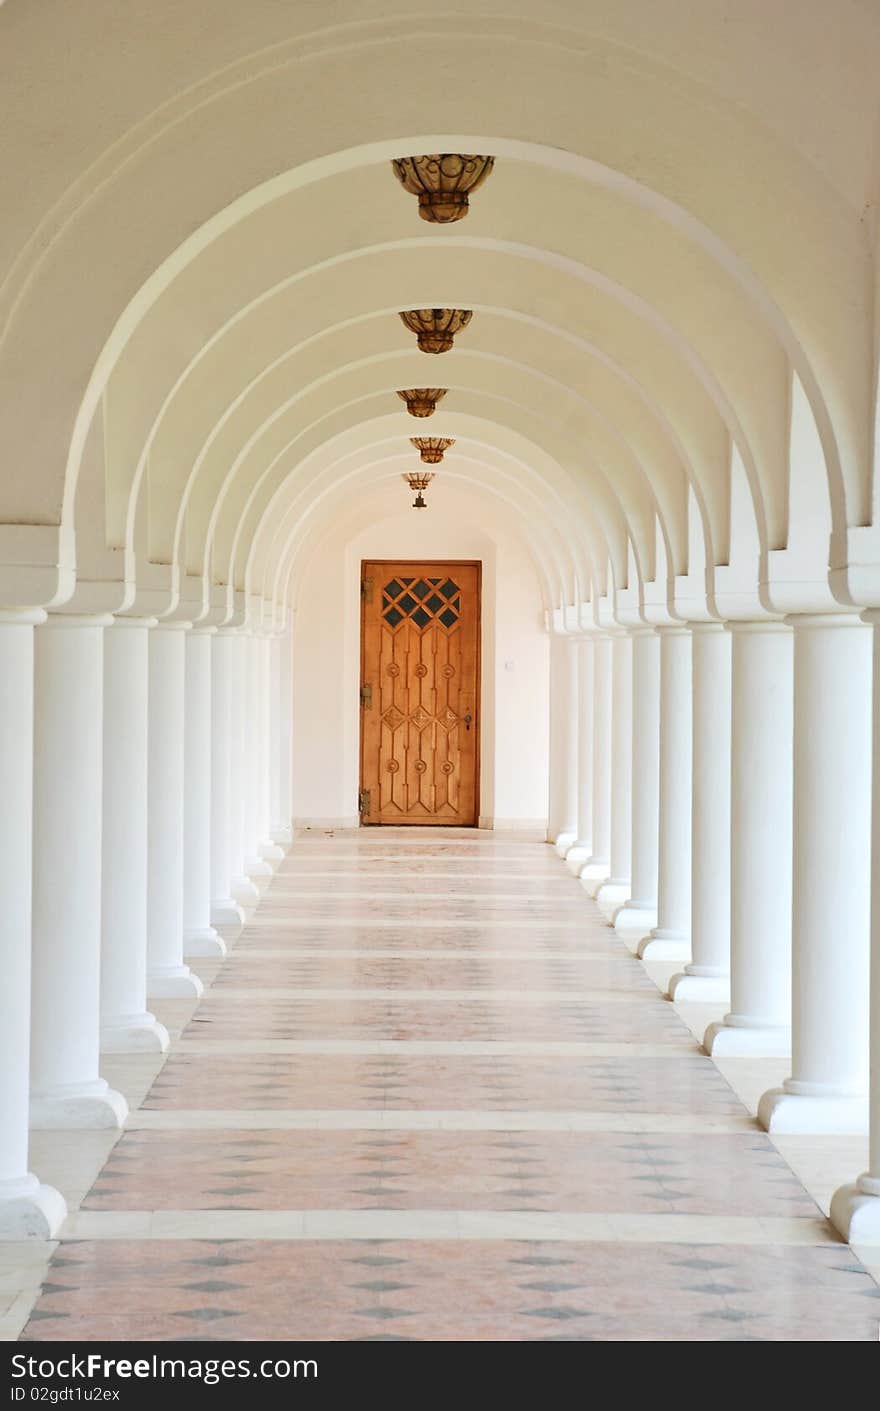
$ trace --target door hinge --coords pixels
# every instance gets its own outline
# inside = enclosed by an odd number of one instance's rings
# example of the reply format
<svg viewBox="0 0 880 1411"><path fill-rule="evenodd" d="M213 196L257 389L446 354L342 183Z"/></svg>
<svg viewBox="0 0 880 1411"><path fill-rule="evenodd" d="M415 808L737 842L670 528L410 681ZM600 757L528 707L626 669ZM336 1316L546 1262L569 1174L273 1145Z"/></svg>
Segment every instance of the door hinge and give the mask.
<svg viewBox="0 0 880 1411"><path fill-rule="evenodd" d="M371 803L371 794L369 790L360 790L358 797L358 801L359 813L362 815L369 814Z"/></svg>
<svg viewBox="0 0 880 1411"><path fill-rule="evenodd" d="M373 588L374 586L372 578L364 578L361 583L361 598L368 604L373 603Z"/></svg>
<svg viewBox="0 0 880 1411"><path fill-rule="evenodd" d="M372 709L373 702L372 695L372 684L363 684L360 689L360 702L363 709Z"/></svg>

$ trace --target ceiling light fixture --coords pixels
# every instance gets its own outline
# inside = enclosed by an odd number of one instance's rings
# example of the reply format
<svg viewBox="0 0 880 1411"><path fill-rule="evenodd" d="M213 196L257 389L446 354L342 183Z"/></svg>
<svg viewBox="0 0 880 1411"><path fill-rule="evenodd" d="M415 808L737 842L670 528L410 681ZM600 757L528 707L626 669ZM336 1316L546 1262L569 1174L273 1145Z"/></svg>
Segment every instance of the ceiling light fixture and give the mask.
<svg viewBox="0 0 880 1411"><path fill-rule="evenodd" d="M420 218L429 222L444 224L458 221L467 215L469 207L469 194L477 189L491 173L495 160L493 156L445 153L406 157L392 160L394 173L406 191L418 197Z"/></svg>
<svg viewBox="0 0 880 1411"><path fill-rule="evenodd" d="M450 350L453 346L454 336L469 324L473 316L471 310L453 309L418 309L407 311L401 311L399 315L405 326L416 335L419 349L427 353L439 354Z"/></svg>
<svg viewBox="0 0 880 1411"><path fill-rule="evenodd" d="M402 477L416 494L416 498L412 503L412 508L426 508L427 504L423 497L423 492L434 478L434 473L422 472L403 473Z"/></svg>
<svg viewBox="0 0 880 1411"><path fill-rule="evenodd" d="M419 388L415 389L398 390L397 394L406 404L407 410L410 415L419 418L430 417L436 409L436 403L445 396L448 389L432 388Z"/></svg>
<svg viewBox="0 0 880 1411"><path fill-rule="evenodd" d="M417 437L410 439L413 446L419 451L422 462L429 464L438 464L442 461L446 450L455 444L454 439L438 437Z"/></svg>

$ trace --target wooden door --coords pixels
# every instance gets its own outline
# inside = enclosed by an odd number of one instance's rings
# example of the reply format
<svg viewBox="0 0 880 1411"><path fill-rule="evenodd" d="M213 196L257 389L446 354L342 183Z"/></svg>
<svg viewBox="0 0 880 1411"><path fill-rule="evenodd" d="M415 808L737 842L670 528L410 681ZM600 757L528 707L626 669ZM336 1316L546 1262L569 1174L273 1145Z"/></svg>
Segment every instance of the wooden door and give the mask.
<svg viewBox="0 0 880 1411"><path fill-rule="evenodd" d="M360 817L365 824L476 826L478 796L480 568L478 562L379 562L362 564L361 784Z"/></svg>

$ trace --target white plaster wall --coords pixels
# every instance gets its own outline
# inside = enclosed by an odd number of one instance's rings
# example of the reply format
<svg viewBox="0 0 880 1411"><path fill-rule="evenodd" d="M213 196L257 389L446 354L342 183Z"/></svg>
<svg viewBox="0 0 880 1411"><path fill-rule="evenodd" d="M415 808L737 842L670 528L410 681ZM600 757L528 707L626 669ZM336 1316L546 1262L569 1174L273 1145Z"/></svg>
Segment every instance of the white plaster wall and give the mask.
<svg viewBox="0 0 880 1411"><path fill-rule="evenodd" d="M544 828L547 813L549 640L543 626L543 608L538 580L526 549L512 530L498 521L498 508L486 496L463 489L440 476L429 489L427 511L412 511L408 489L400 481L383 483L362 500L348 523L335 526L321 541L296 577L294 632L294 819L298 826L356 826L359 769L360 571L362 559L478 559L482 564L481 768L479 814L481 826Z"/></svg>

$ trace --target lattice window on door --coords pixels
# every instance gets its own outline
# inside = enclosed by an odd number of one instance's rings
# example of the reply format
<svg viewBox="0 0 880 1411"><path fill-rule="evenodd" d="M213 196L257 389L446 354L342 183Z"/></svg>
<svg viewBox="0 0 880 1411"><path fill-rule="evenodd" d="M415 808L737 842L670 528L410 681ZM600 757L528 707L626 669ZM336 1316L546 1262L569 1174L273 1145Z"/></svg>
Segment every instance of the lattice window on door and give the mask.
<svg viewBox="0 0 880 1411"><path fill-rule="evenodd" d="M448 630L458 623L461 611L460 587L451 578L394 578L383 586L382 611L383 619L393 630L403 622L409 620L422 630L432 623L439 623Z"/></svg>

